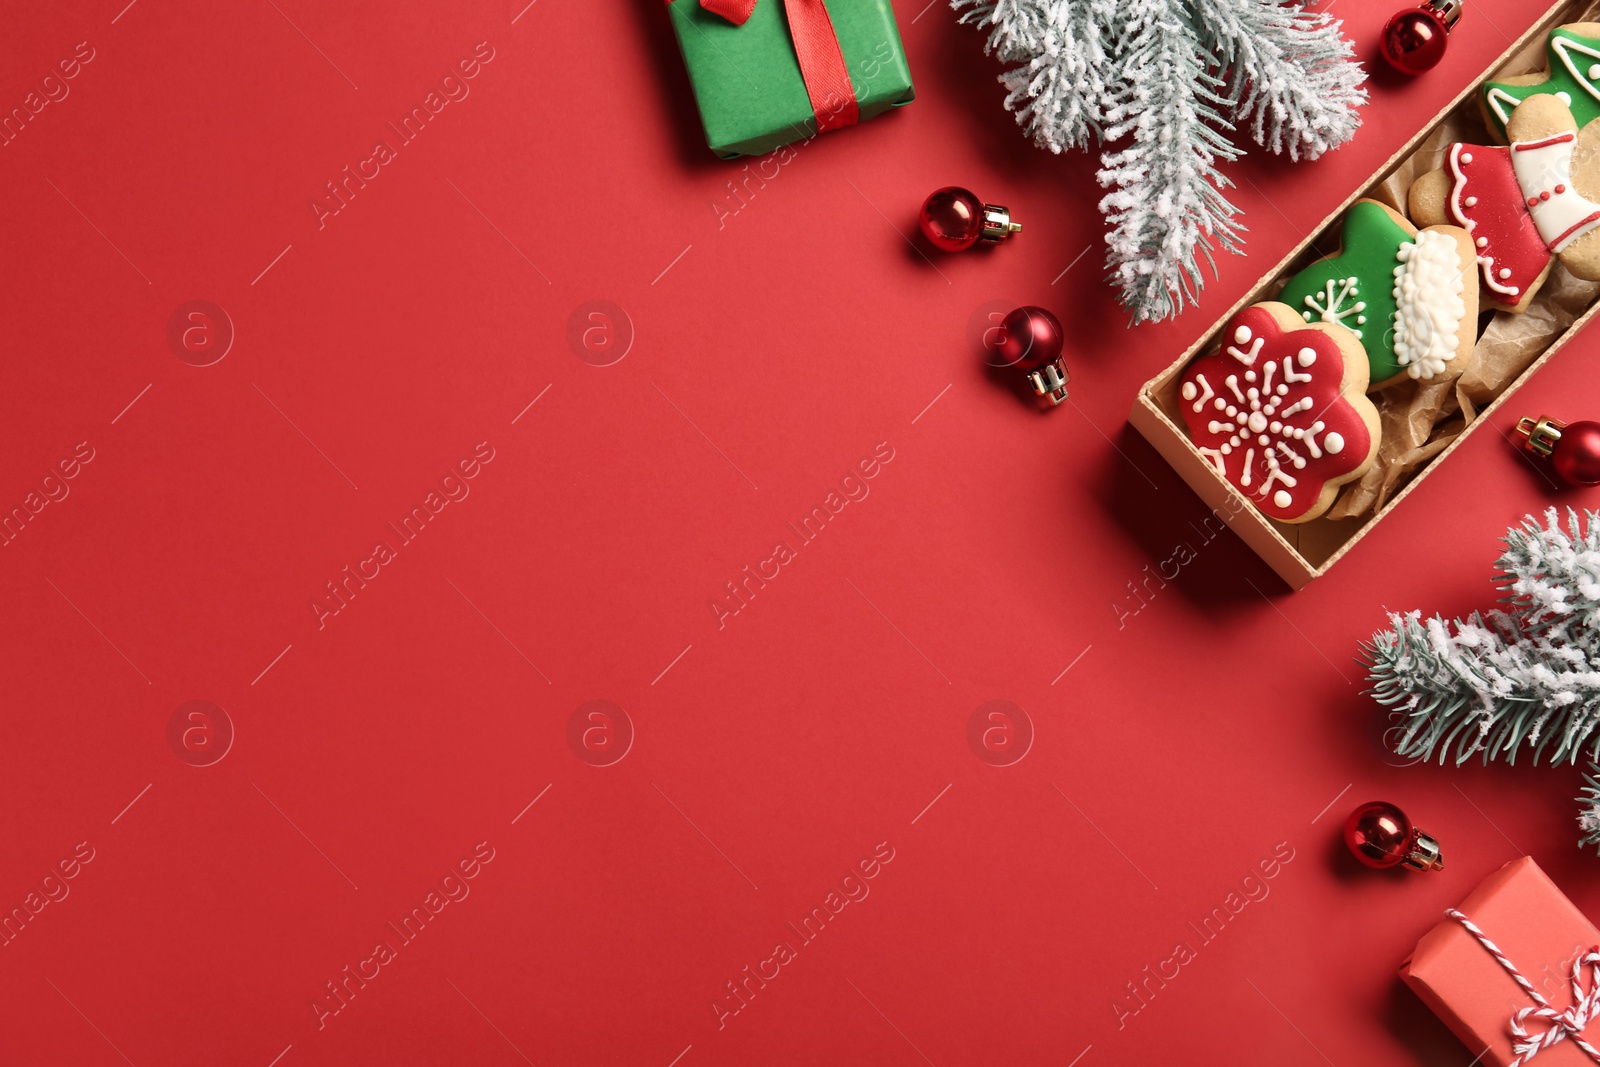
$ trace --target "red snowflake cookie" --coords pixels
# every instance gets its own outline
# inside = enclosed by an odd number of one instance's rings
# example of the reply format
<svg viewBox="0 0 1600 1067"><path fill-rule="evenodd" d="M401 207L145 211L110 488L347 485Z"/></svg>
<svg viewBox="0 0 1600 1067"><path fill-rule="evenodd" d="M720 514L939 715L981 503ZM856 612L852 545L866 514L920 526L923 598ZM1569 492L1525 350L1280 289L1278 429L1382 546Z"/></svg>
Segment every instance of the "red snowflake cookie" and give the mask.
<svg viewBox="0 0 1600 1067"><path fill-rule="evenodd" d="M1361 476L1375 460L1380 431L1377 410L1365 394L1369 373L1365 353L1350 331L1320 323L1305 324L1288 305L1266 301L1243 309L1224 327L1221 348L1194 360L1182 373L1178 404L1196 450L1267 517L1292 524L1316 518L1331 506L1340 486Z"/></svg>

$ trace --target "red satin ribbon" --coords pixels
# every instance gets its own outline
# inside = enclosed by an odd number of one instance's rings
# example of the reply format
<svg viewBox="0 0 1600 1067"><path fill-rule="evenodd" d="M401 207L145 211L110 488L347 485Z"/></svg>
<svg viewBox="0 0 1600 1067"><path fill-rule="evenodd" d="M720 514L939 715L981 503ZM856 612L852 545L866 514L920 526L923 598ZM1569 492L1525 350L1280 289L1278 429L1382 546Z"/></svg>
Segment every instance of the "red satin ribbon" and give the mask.
<svg viewBox="0 0 1600 1067"><path fill-rule="evenodd" d="M835 31L823 0L785 0L785 8L802 74L818 125L819 133L856 124L859 120L859 108Z"/></svg>
<svg viewBox="0 0 1600 1067"><path fill-rule="evenodd" d="M820 133L856 124L859 120L859 107L835 31L823 0L782 0L801 72ZM752 13L758 0L698 0L701 7L737 26L743 26Z"/></svg>
<svg viewBox="0 0 1600 1067"><path fill-rule="evenodd" d="M757 0L699 0L702 8L725 19L736 26L742 26L753 12Z"/></svg>

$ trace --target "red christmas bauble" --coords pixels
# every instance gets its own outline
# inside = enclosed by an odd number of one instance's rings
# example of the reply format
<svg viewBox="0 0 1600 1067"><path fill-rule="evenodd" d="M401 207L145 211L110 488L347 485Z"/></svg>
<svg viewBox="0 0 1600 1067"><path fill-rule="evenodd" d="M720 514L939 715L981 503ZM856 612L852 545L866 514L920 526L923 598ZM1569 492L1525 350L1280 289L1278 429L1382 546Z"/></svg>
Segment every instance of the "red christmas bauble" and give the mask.
<svg viewBox="0 0 1600 1067"><path fill-rule="evenodd" d="M1375 801L1360 806L1351 812L1344 825L1344 839L1351 852L1366 866L1381 869L1394 867L1403 861L1411 848L1413 828L1408 817L1396 806L1387 802Z"/></svg>
<svg viewBox="0 0 1600 1067"><path fill-rule="evenodd" d="M1571 486L1588 487L1600 485L1600 423L1585 421L1567 423L1547 415L1525 417L1519 420L1516 430L1524 450L1550 463L1561 479Z"/></svg>
<svg viewBox="0 0 1600 1067"><path fill-rule="evenodd" d="M1049 310L1035 306L1023 306L1009 313L1002 321L993 344L997 365L1016 368L1026 372L1035 371L1055 362L1060 356L1064 347L1064 333L1060 322Z"/></svg>
<svg viewBox="0 0 1600 1067"><path fill-rule="evenodd" d="M1567 424L1561 428L1559 441L1550 457L1550 462L1560 477L1570 485L1586 487L1600 485L1600 422L1580 421Z"/></svg>
<svg viewBox="0 0 1600 1067"><path fill-rule="evenodd" d="M919 227L930 243L941 250L952 252L965 250L977 242L983 229L984 204L974 193L961 187L949 186L937 190L928 197L919 213Z"/></svg>
<svg viewBox="0 0 1600 1067"><path fill-rule="evenodd" d="M1413 826L1406 814L1393 804L1381 800L1359 805L1347 818L1343 830L1344 841L1351 852L1360 862L1372 868L1385 869L1401 866L1420 871L1441 870L1444 866L1440 844L1429 835Z"/></svg>
<svg viewBox="0 0 1600 1067"><path fill-rule="evenodd" d="M1451 23L1432 6L1425 6L1403 10L1392 15L1382 30L1380 50L1383 56L1392 67L1404 74L1417 75L1426 72L1438 64L1445 54Z"/></svg>

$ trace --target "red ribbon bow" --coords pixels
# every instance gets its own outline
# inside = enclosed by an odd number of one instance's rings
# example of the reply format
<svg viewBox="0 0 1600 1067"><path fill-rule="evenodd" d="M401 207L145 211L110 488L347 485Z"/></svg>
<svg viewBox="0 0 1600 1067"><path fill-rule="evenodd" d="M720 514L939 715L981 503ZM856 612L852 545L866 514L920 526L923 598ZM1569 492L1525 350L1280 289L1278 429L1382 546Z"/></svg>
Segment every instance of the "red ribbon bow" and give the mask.
<svg viewBox="0 0 1600 1067"><path fill-rule="evenodd" d="M801 72L818 126L819 133L855 124L859 121L859 107L834 27L823 0L782 0ZM744 26L759 0L698 0L701 7L736 26Z"/></svg>
<svg viewBox="0 0 1600 1067"><path fill-rule="evenodd" d="M700 0L700 6L707 11L717 15L737 26L742 26L753 13L757 0Z"/></svg>

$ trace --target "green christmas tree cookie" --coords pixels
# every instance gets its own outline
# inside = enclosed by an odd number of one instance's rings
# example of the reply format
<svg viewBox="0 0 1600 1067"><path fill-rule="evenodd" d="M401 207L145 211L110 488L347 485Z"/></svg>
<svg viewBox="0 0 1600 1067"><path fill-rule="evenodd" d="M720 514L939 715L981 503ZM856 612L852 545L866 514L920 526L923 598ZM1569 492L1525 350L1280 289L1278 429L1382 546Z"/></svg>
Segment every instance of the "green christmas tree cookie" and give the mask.
<svg viewBox="0 0 1600 1067"><path fill-rule="evenodd" d="M1502 81L1485 82L1480 90L1480 102L1486 123L1501 143L1507 142L1506 126L1512 110L1528 96L1539 94L1557 95L1567 105L1580 128L1600 116L1600 23L1577 23L1552 29L1547 42L1547 73L1518 76Z"/></svg>
<svg viewBox="0 0 1600 1067"><path fill-rule="evenodd" d="M1340 252L1315 262L1289 278L1278 298L1308 321L1337 324L1353 332L1367 354L1372 388L1380 388L1402 378L1431 379L1455 377L1464 367L1475 337L1477 291L1473 242L1465 230L1450 226L1435 226L1419 231L1393 210L1376 201L1363 199L1352 205L1342 223Z"/></svg>

